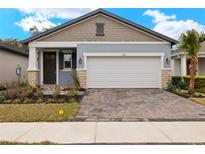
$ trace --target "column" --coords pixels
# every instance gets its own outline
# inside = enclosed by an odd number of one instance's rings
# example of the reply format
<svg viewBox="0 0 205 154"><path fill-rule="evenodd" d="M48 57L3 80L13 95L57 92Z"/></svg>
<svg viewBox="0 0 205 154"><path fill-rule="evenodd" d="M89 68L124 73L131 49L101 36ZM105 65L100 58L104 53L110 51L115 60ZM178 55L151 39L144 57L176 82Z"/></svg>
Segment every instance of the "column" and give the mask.
<svg viewBox="0 0 205 154"><path fill-rule="evenodd" d="M38 55L37 51L35 47L29 47L29 55L28 70L27 68L28 74L28 83L33 86L35 86L40 83L37 82L39 82L38 79L38 70L39 72L38 65Z"/></svg>
<svg viewBox="0 0 205 154"><path fill-rule="evenodd" d="M186 56L182 56L181 59L181 76L186 76L187 74L187 65L186 58L187 60Z"/></svg>

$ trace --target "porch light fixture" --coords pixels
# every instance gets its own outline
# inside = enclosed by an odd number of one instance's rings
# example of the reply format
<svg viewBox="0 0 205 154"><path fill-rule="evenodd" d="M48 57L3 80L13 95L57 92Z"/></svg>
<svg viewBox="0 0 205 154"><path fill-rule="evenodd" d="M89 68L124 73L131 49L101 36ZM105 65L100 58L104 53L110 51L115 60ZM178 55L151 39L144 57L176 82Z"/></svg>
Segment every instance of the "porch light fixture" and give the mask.
<svg viewBox="0 0 205 154"><path fill-rule="evenodd" d="M79 64L82 64L82 58L79 58L79 62L78 60Z"/></svg>
<svg viewBox="0 0 205 154"><path fill-rule="evenodd" d="M167 65L168 64L170 63L170 60L167 56L165 60Z"/></svg>

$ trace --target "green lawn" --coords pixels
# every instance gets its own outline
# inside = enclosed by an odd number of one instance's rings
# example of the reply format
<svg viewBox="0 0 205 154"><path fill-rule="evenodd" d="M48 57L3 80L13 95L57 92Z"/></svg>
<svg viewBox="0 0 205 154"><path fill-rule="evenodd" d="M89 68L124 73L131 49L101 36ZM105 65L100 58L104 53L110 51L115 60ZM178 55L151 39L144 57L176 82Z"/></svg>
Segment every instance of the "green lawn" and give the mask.
<svg viewBox="0 0 205 154"><path fill-rule="evenodd" d="M205 105L205 98L188 98L191 100L197 103L199 103Z"/></svg>
<svg viewBox="0 0 205 154"><path fill-rule="evenodd" d="M71 121L74 117L77 112L78 112L79 108L79 106L77 102L71 102L73 103L53 104L0 104L0 122L44 122L48 121L52 122L59 121ZM59 114L59 110L60 112L62 114Z"/></svg>

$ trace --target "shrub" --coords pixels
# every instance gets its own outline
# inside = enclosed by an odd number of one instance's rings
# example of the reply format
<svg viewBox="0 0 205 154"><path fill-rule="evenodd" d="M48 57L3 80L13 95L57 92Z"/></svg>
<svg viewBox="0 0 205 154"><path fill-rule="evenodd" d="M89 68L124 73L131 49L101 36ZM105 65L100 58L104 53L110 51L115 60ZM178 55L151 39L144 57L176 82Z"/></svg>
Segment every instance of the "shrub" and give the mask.
<svg viewBox="0 0 205 154"><path fill-rule="evenodd" d="M13 82L9 85L8 86L6 92L7 98L12 99L12 100L20 97L21 96L20 89L20 88L17 82Z"/></svg>
<svg viewBox="0 0 205 154"><path fill-rule="evenodd" d="M177 88L186 89L184 90L188 89L189 84L190 76L174 76L173 78L172 76L172 80L173 86L174 84ZM197 92L199 89L205 90L205 76L196 76L195 79L195 86Z"/></svg>
<svg viewBox="0 0 205 154"><path fill-rule="evenodd" d="M60 86L56 86L54 91L53 92L53 97L56 101L57 100L60 98L60 93L61 89L60 91Z"/></svg>
<svg viewBox="0 0 205 154"><path fill-rule="evenodd" d="M28 104L33 102L31 99L27 98L25 98L23 102L24 104Z"/></svg>
<svg viewBox="0 0 205 154"><path fill-rule="evenodd" d="M45 101L41 98L40 98L36 100L36 103L43 103Z"/></svg>
<svg viewBox="0 0 205 154"><path fill-rule="evenodd" d="M15 104L20 104L21 102L21 100L19 99L15 99L11 102Z"/></svg>
<svg viewBox="0 0 205 154"><path fill-rule="evenodd" d="M6 86L4 84L0 83L0 91L6 90Z"/></svg>
<svg viewBox="0 0 205 154"><path fill-rule="evenodd" d="M55 100L51 98L47 98L49 99L45 102L48 103L55 103Z"/></svg>
<svg viewBox="0 0 205 154"><path fill-rule="evenodd" d="M75 88L73 88L69 90L67 94L69 97L73 97L77 96L78 92Z"/></svg>
<svg viewBox="0 0 205 154"><path fill-rule="evenodd" d="M0 102L4 102L6 99L6 93L4 92L0 92Z"/></svg>
<svg viewBox="0 0 205 154"><path fill-rule="evenodd" d="M81 88L80 85L79 76L78 78L77 71L76 70L72 70L72 76L74 83L76 89L80 89Z"/></svg>
<svg viewBox="0 0 205 154"><path fill-rule="evenodd" d="M172 92L176 91L176 87L173 83L172 81L169 81L167 89L168 91Z"/></svg>
<svg viewBox="0 0 205 154"><path fill-rule="evenodd" d="M44 97L43 91L42 91L40 87L36 87L36 91L34 95L35 95L36 99L37 98L43 99Z"/></svg>
<svg viewBox="0 0 205 154"><path fill-rule="evenodd" d="M31 86L28 84L24 84L20 86L20 90L21 96L22 99L27 98L29 98L33 96L35 92L35 89Z"/></svg>

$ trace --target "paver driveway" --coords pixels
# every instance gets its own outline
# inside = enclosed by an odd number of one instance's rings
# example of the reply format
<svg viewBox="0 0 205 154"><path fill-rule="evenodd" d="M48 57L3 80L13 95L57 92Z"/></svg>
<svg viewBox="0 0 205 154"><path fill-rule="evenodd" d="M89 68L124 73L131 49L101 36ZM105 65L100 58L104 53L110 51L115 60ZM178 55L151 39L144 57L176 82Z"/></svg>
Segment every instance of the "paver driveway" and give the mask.
<svg viewBox="0 0 205 154"><path fill-rule="evenodd" d="M88 89L85 96L82 99L80 103L80 110L76 117L75 121L96 121L94 122L101 121L152 121L171 120L175 121L176 120L205 120L205 106L198 104L176 95L160 89Z"/></svg>

